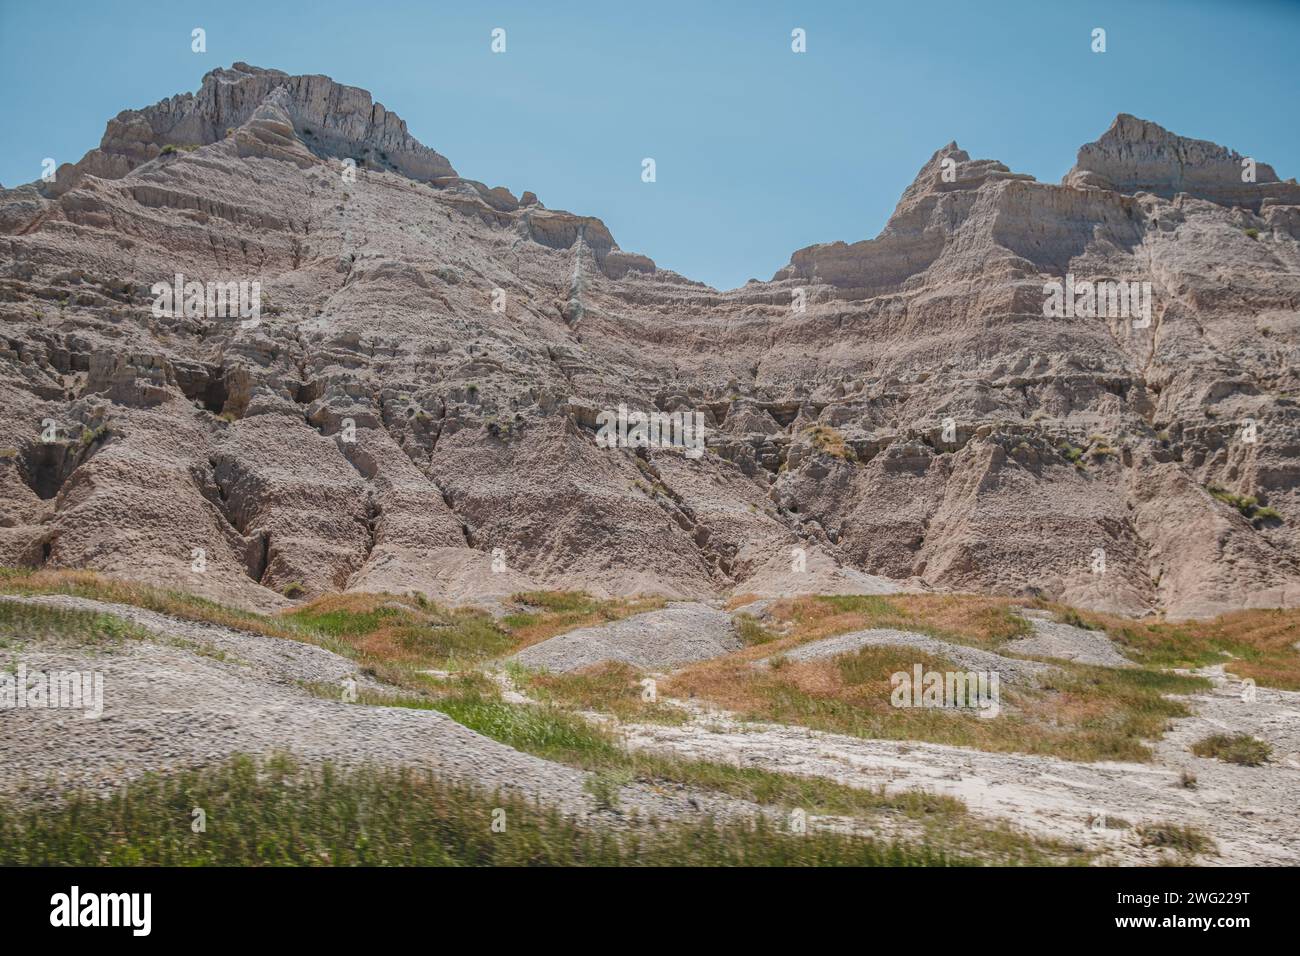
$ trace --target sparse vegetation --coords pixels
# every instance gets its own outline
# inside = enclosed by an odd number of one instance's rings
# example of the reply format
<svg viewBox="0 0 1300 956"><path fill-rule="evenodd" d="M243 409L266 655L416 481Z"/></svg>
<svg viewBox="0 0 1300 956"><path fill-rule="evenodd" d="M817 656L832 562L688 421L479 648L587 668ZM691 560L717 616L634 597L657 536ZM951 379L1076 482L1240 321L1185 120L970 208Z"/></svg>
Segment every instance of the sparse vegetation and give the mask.
<svg viewBox="0 0 1300 956"><path fill-rule="evenodd" d="M1252 736L1244 734L1229 735L1225 734L1214 734L1201 739L1191 745L1191 751L1198 756L1217 759L1229 763L1245 766L1260 766L1268 762L1273 751L1269 744Z"/></svg>
<svg viewBox="0 0 1300 956"><path fill-rule="evenodd" d="M421 671L431 668L460 668L503 655L572 628L662 606L661 598L641 601L600 601L580 592L546 592L515 596L536 602L532 611L496 622L485 612L467 609L447 610L419 597L384 594L339 594L322 596L279 615L265 615L233 608L185 593L132 584L82 571L39 571L0 568L0 592L64 594L136 606L185 619L212 623L265 635L313 643L357 661L359 665L395 686L424 692L431 682Z"/></svg>
<svg viewBox="0 0 1300 956"><path fill-rule="evenodd" d="M423 688L428 684L418 672L432 668L459 668L509 652L516 646L513 637L484 612L467 609L451 611L415 598L392 595L357 594L322 596L287 616L314 633L325 635L345 648L346 655L371 666L384 680L403 686Z"/></svg>
<svg viewBox="0 0 1300 956"><path fill-rule="evenodd" d="M1077 609L1070 607L1063 607L1057 613L1057 619L1062 623L1085 630L1097 630L1096 626L1081 614Z"/></svg>
<svg viewBox="0 0 1300 956"><path fill-rule="evenodd" d="M841 459L852 462L857 461L857 456L851 447L847 445L843 436L838 430L826 425L815 425L805 431L815 449Z"/></svg>
<svg viewBox="0 0 1300 956"><path fill-rule="evenodd" d="M37 641L56 644L89 645L105 649L122 645L126 641L148 638L146 633L113 615L91 611L74 610L0 600L0 651L6 648L18 647Z"/></svg>
<svg viewBox="0 0 1300 956"><path fill-rule="evenodd" d="M618 778L657 786L665 783L722 794L766 806L799 807L811 813L863 816L885 813L907 819L938 846L955 847L980 859L1009 863L1086 863L1088 855L1075 845L1031 837L1007 826L970 819L961 801L918 791L893 794L847 786L819 778L805 778L751 768L625 750L611 733L555 706L514 704L475 693L438 699L433 706L471 729L523 751L591 771L604 771L608 782L613 771L621 771Z"/></svg>
<svg viewBox="0 0 1300 956"><path fill-rule="evenodd" d="M775 602L769 609L773 619L791 625L791 637L783 640L790 646L849 631L870 628L893 628L913 631L952 641L992 649L1005 642L1031 633L1031 626L1014 611L1015 603L1007 599L966 595L898 594L894 595L823 595Z"/></svg>
<svg viewBox="0 0 1300 956"><path fill-rule="evenodd" d="M83 428L80 437L80 443L84 446L88 446L105 439L109 433L109 429L107 425L102 424L93 428Z"/></svg>
<svg viewBox="0 0 1300 956"><path fill-rule="evenodd" d="M646 823L624 832L587 825L516 795L489 792L410 770L307 768L284 756L259 763L245 756L171 776L150 775L124 786L106 799L94 794L74 794L60 804L0 802L0 865L138 866L143 865L295 866L718 865L941 865L971 862L924 845L883 844L870 839L822 832L792 838L767 821L719 823L707 818L694 822ZM209 811L205 833L191 832L191 809L197 805ZM506 826L493 828L494 813Z"/></svg>
<svg viewBox="0 0 1300 956"><path fill-rule="evenodd" d="M657 694L649 694L640 672L626 663L606 662L571 673L558 674L544 673L529 673L519 669L514 672L515 681L534 699L574 710L599 712L612 715L621 720L635 720L641 722L682 723L688 718L681 708L665 704L657 699Z"/></svg>
<svg viewBox="0 0 1300 956"><path fill-rule="evenodd" d="M1135 669L1124 670L1068 664L1044 677L1037 686L1000 687L1002 713L995 719L983 719L972 708L894 707L891 702L891 675L921 665L925 671L947 672L968 670L941 656L889 645L868 647L836 657L755 669L744 652L685 668L664 684L663 693L675 697L695 696L749 719L779 722L872 739L920 740L992 751L1053 755L1072 760L1151 760L1152 752L1145 742L1160 737L1170 719L1189 715L1186 706L1169 696L1208 688L1209 682L1201 678Z"/></svg>
<svg viewBox="0 0 1300 956"><path fill-rule="evenodd" d="M888 628L924 633L944 640L995 650L1005 642L1030 633L1030 625L1014 611L1014 601L966 595L891 595L883 596L820 596L773 602L768 612L791 632L770 643L684 668L660 689L672 697L694 696L748 717L790 723L871 738L926 740L991 750L1052 754L1075 760L1110 759L1150 760L1151 752L1145 741L1159 738L1169 720L1189 713L1182 703L1168 695L1188 694L1209 687L1205 679L1139 668L1124 670L1070 664L1039 686L1001 687L1004 712L995 720L983 720L973 713L931 708L895 708L889 705L889 675L922 662L934 670L965 669L909 649L873 646L839 658L794 663L782 653L806 642L861 629ZM1095 616L1076 612L1072 622L1085 627L1104 626ZM755 669L752 662L767 657L769 666ZM1069 609L1037 602L1059 613Z"/></svg>
<svg viewBox="0 0 1300 956"><path fill-rule="evenodd" d="M0 591L19 593L60 593L141 607L189 620L202 621L273 636L315 643L352 658L398 686L427 687L425 678L411 675L419 669L460 666L513 652L524 646L576 627L663 606L661 598L638 601L600 601L580 592L543 592L515 597L535 601L535 611L494 622L484 611L446 610L418 597L381 594L340 594L323 596L281 615L266 615L232 608L187 594L118 581L91 572L0 569Z"/></svg>
<svg viewBox="0 0 1300 956"><path fill-rule="evenodd" d="M735 616L736 634L746 646L760 645L769 643L777 639L777 635L769 631L755 618L746 614L739 614Z"/></svg>
<svg viewBox="0 0 1300 956"><path fill-rule="evenodd" d="M1210 853L1217 853L1217 847L1210 837L1195 827L1178 825L1166 822L1139 825L1136 831L1143 846L1170 849L1187 856Z"/></svg>
<svg viewBox="0 0 1300 956"><path fill-rule="evenodd" d="M1224 662L1236 673L1276 686L1300 686L1300 655L1293 646L1300 611L1250 611L1206 622L1133 621L1036 602L1077 626L1103 628L1140 667L1120 670L1069 665L1036 686L1002 686L1003 714L988 722L968 712L889 707L889 674L920 661L929 669L955 669L950 661L909 650L876 646L831 659L797 662L783 655L806 641L868 627L895 627L992 650L1029 631L1012 600L964 595L819 596L770 602L767 627L749 618L767 639L718 659L690 666L658 686L659 701L644 698L641 672L626 665L603 665L568 675L532 674L517 666L510 671L518 686L539 704L514 704L503 699L495 681L473 667L550 634L645 609L636 602L604 602L577 591L515 594L521 611L497 621L477 611L448 611L417 595L332 594L276 615L253 614L188 595L114 581L88 572L0 570L0 592L64 593L140 606L179 616L319 644L356 660L364 672L393 686L392 692L361 688L356 705L436 709L480 733L539 756L603 774L612 808L622 781L695 788L762 803L858 816L897 810L936 847L953 848L954 827L976 836L969 852L981 859L1072 861L1082 859L1078 847L1048 845L1019 833L999 834L963 815L959 804L913 794L893 796L779 774L627 751L616 735L577 712L594 710L627 721L681 720L684 712L661 698L695 696L741 714L870 737L948 742L991 750L1062 755L1069 759L1147 759L1147 742L1160 736L1171 719L1187 713L1176 697L1208 686L1199 678L1153 670ZM25 616L19 624L0 628L0 647L22 634L41 633L28 618L44 618L46 633L87 633L87 640L120 641L120 635L148 637L114 617L0 603L0 617ZM1236 762L1267 760L1267 745L1248 737L1198 743L1196 752ZM1153 830L1146 839L1188 843L1187 835ZM323 697L339 699L339 686L307 688ZM1195 774L1183 773L1180 786L1195 788ZM770 667L754 668L751 662L770 655Z"/></svg>
<svg viewBox="0 0 1300 956"><path fill-rule="evenodd" d="M1269 522L1282 522L1282 516L1273 508L1261 505L1255 496L1246 496L1233 493L1212 484L1207 489L1213 497L1235 508L1257 529Z"/></svg>
<svg viewBox="0 0 1300 956"><path fill-rule="evenodd" d="M1300 651L1294 646L1300 629L1300 609L1259 609L1229 613L1214 619L1171 622L1155 619L1139 621L1095 612L1073 611L1081 625L1104 630L1125 656L1147 668L1177 668L1192 669L1212 664L1224 664L1227 671L1241 678L1251 678L1260 685L1300 691ZM1045 602L1036 603L1063 616L1067 611L1063 606Z"/></svg>
<svg viewBox="0 0 1300 956"><path fill-rule="evenodd" d="M511 595L511 601L524 607L520 610L505 616L500 623L513 635L516 650L523 648L576 628L617 620L631 615L661 608L666 602L661 598L620 599L603 601L594 598L584 592L557 591L553 592L522 592Z"/></svg>
<svg viewBox="0 0 1300 956"><path fill-rule="evenodd" d="M620 803L619 796L620 788L633 782L632 773L624 768L598 771L589 776L584 785L584 789L594 797L598 809L617 809Z"/></svg>

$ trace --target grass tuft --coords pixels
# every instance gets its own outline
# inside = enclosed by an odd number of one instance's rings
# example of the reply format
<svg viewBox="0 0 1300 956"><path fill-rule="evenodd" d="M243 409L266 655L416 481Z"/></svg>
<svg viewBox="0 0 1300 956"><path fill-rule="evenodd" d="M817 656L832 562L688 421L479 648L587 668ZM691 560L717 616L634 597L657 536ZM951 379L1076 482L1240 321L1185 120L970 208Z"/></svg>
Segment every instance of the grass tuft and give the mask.
<svg viewBox="0 0 1300 956"><path fill-rule="evenodd" d="M1143 846L1172 849L1183 855L1217 854L1217 847L1213 839L1197 828L1164 822L1139 825L1136 831Z"/></svg>
<svg viewBox="0 0 1300 956"><path fill-rule="evenodd" d="M512 794L494 793L407 769L305 767L282 755L260 763L241 755L217 765L168 776L149 775L105 797L78 793L59 803L16 804L0 800L0 865L161 866L602 866L843 865L848 866L957 865L971 862L922 845L908 846L820 831L790 838L765 820L720 823L710 818L668 824L654 821L622 830L583 825L560 812ZM194 808L205 811L204 832L193 832ZM608 779L605 786L617 789L617 779Z"/></svg>
<svg viewBox="0 0 1300 956"><path fill-rule="evenodd" d="M1192 744L1190 750L1197 756L1219 759L1224 762L1245 766L1260 766L1270 761L1272 749L1269 744L1252 736L1243 734L1232 735L1216 734L1206 737Z"/></svg>

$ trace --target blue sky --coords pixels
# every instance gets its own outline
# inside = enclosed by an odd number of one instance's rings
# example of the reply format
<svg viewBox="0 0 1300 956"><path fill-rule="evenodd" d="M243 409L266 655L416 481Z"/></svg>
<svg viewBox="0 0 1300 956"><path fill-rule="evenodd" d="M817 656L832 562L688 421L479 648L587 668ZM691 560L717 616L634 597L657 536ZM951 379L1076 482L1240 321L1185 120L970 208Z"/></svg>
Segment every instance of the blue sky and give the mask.
<svg viewBox="0 0 1300 956"><path fill-rule="evenodd" d="M1260 0L949 2L761 2L464 2L245 2L0 0L0 181L9 186L37 179L43 157L72 162L98 143L108 117L199 86L202 73L238 60L295 73L321 73L365 89L405 119L415 137L446 155L462 176L537 194L547 206L603 218L622 248L650 255L662 266L725 289L773 274L797 247L840 239L851 242L878 234L901 192L935 149L954 139L975 158L998 158L1014 169L1055 183L1072 164L1078 146L1099 136L1119 111L1152 119L1181 134L1217 141L1273 165L1282 178L1300 175L1300 3ZM207 30L207 53L191 53L190 32L196 25ZM807 53L792 54L789 35L796 26L807 31ZM1092 28L1107 29L1107 53L1090 52ZM506 29L507 53L490 53L490 32ZM641 182L642 158L656 159L657 183Z"/></svg>

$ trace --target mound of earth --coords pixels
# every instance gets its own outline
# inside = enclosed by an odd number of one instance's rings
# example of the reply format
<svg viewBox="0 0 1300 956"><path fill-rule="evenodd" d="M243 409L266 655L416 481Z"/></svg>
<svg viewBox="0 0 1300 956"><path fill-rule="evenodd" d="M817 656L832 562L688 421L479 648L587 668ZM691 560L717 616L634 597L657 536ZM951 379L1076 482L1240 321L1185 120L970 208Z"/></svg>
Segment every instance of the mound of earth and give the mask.
<svg viewBox="0 0 1300 956"><path fill-rule="evenodd" d="M570 631L526 648L515 655L513 660L528 667L557 672L571 672L602 662L620 662L646 669L663 670L720 656L741 647L742 643L735 634L731 617L725 612L701 603L673 603L662 609L639 614L617 621Z"/></svg>
<svg viewBox="0 0 1300 956"><path fill-rule="evenodd" d="M500 789L523 794L570 813L584 814L600 810L588 789L589 773L526 754L475 732L436 710L345 703L343 680L355 680L356 687L394 691L357 673L354 663L316 646L172 618L135 608L64 596L21 598L4 595L0 599L56 608L111 613L151 631L153 640L127 640L116 646L68 646L65 642L19 641L26 672L93 671L103 678L103 714L89 719L79 709L7 708L0 724L0 746L6 772L0 775L0 793L48 793L65 788L111 791L147 772L166 772L214 763L236 753L264 756L287 752L304 761L410 767L478 785L490 792ZM703 791L631 785L620 787L620 807L659 819L713 814L721 818L767 812L756 805ZM338 691L335 700L309 693L304 684Z"/></svg>
<svg viewBox="0 0 1300 956"><path fill-rule="evenodd" d="M1104 631L1085 629L1054 620L1049 612L1032 609L1021 609L1020 613L1030 622L1034 632L1032 636L1013 640L1001 646L1007 652L1034 657L1044 657L1072 661L1083 664L1111 667L1128 667L1134 664L1120 653Z"/></svg>
<svg viewBox="0 0 1300 956"><path fill-rule="evenodd" d="M810 642L781 653L781 657L797 662L842 656L864 648L885 646L910 648L922 653L942 657L970 670L999 674L1000 681L1015 684L1032 684L1037 676L1051 669L1050 665L1032 661L1021 660L984 650L918 633L888 629L869 629L834 636ZM771 658L766 658L763 662L770 666Z"/></svg>

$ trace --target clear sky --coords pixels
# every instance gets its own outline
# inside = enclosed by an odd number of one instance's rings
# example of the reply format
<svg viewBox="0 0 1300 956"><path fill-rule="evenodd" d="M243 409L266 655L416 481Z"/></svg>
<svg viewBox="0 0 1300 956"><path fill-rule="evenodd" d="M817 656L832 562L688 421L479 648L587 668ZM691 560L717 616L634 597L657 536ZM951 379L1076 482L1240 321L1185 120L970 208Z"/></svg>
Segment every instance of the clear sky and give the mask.
<svg viewBox="0 0 1300 956"><path fill-rule="evenodd" d="M603 218L622 248L724 289L773 274L799 246L876 236L903 190L934 150L954 139L975 158L994 158L1046 181L1059 182L1081 144L1098 138L1118 112L1130 112L1188 136L1210 139L1272 164L1283 179L1300 174L1300 3L1295 0L1124 0L1067 4L1056 0L864 0L779 2L716 0L457 2L389 0L319 0L200 3L183 0L0 0L0 179L7 187L39 178L42 158L73 162L98 142L108 117L199 86L203 73L240 60L293 73L320 73L366 90L405 119L415 137L447 156L461 175L520 192L531 188L547 206ZM192 28L206 29L207 53L191 52ZM791 52L791 30L806 30L807 53ZM1094 27L1106 29L1107 52L1090 51ZM506 29L506 53L492 54L490 33ZM656 160L657 182L640 180L644 157Z"/></svg>

